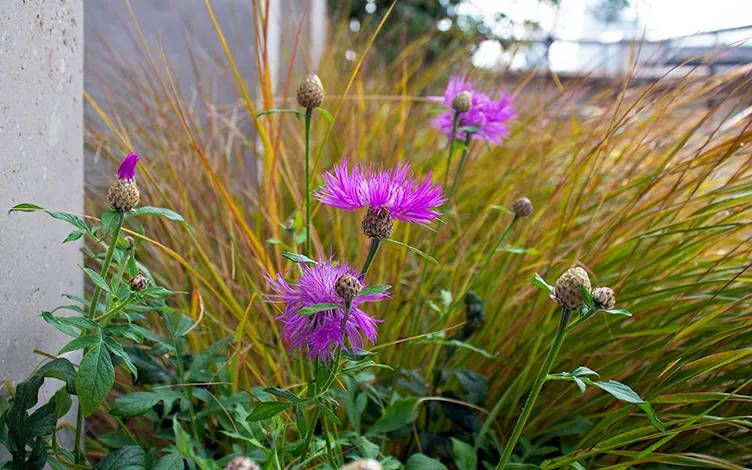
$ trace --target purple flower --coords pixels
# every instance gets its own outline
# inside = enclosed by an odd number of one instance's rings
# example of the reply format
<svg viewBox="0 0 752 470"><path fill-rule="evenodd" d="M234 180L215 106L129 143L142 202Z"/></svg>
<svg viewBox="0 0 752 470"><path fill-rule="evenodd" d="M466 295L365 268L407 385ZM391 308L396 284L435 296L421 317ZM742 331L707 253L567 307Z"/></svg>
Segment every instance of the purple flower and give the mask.
<svg viewBox="0 0 752 470"><path fill-rule="evenodd" d="M328 363L338 349L348 349L347 342L352 350L362 349L364 343L363 337L374 345L378 337L376 325L379 320L375 320L359 308L364 302L377 302L389 298L389 292L384 292L354 297L349 315L345 312L345 301L335 293L334 285L342 275L348 274L357 277L358 273L348 264L335 264L329 259L312 266L302 265L302 274L297 283L287 281L282 272L273 277L266 277L275 293L266 296L272 301L285 303L284 313L276 318L283 323L282 338L291 349L308 349L307 357L316 358ZM301 310L319 304L337 304L342 308L325 310L309 315L300 315Z"/></svg>
<svg viewBox="0 0 752 470"><path fill-rule="evenodd" d="M449 138L451 137L454 116L455 112L452 108L452 101L460 92L467 91L472 95L472 106L468 112L460 114L458 127L475 127L479 129L472 134L472 138L484 140L496 145L502 145L504 139L508 138L509 132L506 122L516 116L516 112L512 104L513 98L500 91L498 100L493 100L483 93L473 89L473 84L463 76L453 75L449 80L445 93L444 102L449 110L435 118L431 121L431 125ZM463 139L467 138L467 131L462 130L456 133L457 138Z"/></svg>
<svg viewBox="0 0 752 470"><path fill-rule="evenodd" d="M136 154L130 153L122 162L118 168L117 173L119 179L129 180L133 180L135 177L135 169L138 162L139 158Z"/></svg>
<svg viewBox="0 0 752 470"><path fill-rule="evenodd" d="M323 203L344 210L354 210L367 207L377 213L386 212L391 218L427 226L441 214L433 208L441 206L445 201L441 186L433 184L431 172L425 181L420 181L410 170L410 164L399 163L396 167L388 170L376 169L372 164L367 170L363 164L356 164L350 173L347 168L348 162L346 158L340 165L324 175L325 186L315 191L314 196Z"/></svg>

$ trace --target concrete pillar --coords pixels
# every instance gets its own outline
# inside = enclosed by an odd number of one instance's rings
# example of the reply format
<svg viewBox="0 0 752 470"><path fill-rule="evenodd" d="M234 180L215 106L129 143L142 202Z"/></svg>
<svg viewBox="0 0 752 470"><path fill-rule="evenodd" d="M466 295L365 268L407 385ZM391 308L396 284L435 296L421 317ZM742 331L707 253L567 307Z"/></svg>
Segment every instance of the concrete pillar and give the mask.
<svg viewBox="0 0 752 470"><path fill-rule="evenodd" d="M74 227L41 213L8 213L7 209L18 203L32 202L47 208L79 214L83 213L83 34L83 0L4 0L0 9L0 381L20 382L26 379L43 358L33 353L35 348L55 355L67 341L66 337L43 321L39 313L67 302L61 294L83 295L83 275L77 265L83 262L80 242L61 244ZM8 393L1 385L0 393Z"/></svg>

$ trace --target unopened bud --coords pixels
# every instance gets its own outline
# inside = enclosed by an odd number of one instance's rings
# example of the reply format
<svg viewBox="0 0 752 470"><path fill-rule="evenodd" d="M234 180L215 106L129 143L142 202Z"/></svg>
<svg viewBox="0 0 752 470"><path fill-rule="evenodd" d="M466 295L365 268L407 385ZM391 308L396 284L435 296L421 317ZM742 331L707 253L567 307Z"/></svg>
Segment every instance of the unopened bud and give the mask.
<svg viewBox="0 0 752 470"><path fill-rule="evenodd" d="M348 302L352 300L362 289L363 287L357 278L349 274L345 274L340 276L335 283L334 290L336 295Z"/></svg>
<svg viewBox="0 0 752 470"><path fill-rule="evenodd" d="M472 96L469 91L465 90L460 93L454 97L451 104L453 109L459 113L463 113L467 112L471 109L472 105Z"/></svg>
<svg viewBox="0 0 752 470"><path fill-rule="evenodd" d="M112 208L120 212L129 212L137 207L140 197L140 193L136 185L135 179L121 179L119 178L113 182L109 189L107 196L107 200Z"/></svg>
<svg viewBox="0 0 752 470"><path fill-rule="evenodd" d="M351 463L343 467L342 466L342 470L383 470L382 465L377 461L373 459L363 459Z"/></svg>
<svg viewBox="0 0 752 470"><path fill-rule="evenodd" d="M609 310L614 308L616 304L616 299L614 291L608 287L598 287L593 290L592 295L594 303L598 308Z"/></svg>
<svg viewBox="0 0 752 470"><path fill-rule="evenodd" d="M513 211L517 217L526 217L530 216L533 210L533 206L530 200L526 197L522 197L514 201L512 208L513 208Z"/></svg>
<svg viewBox="0 0 752 470"><path fill-rule="evenodd" d="M141 274L137 274L129 280L129 285L131 290L137 292L143 291L147 287L148 281L146 277Z"/></svg>
<svg viewBox="0 0 752 470"><path fill-rule="evenodd" d="M324 89L321 81L317 75L311 72L300 85L297 91L297 101L304 109L311 109L319 107L323 104L324 96Z"/></svg>
<svg viewBox="0 0 752 470"><path fill-rule="evenodd" d="M585 306L581 290L583 286L589 293L591 289L591 283L585 270L580 267L574 267L564 272L556 281L552 297L565 309L572 311L578 310Z"/></svg>
<svg viewBox="0 0 752 470"><path fill-rule="evenodd" d="M254 461L249 458L240 456L233 459L225 468L225 470L259 470L260 468Z"/></svg>

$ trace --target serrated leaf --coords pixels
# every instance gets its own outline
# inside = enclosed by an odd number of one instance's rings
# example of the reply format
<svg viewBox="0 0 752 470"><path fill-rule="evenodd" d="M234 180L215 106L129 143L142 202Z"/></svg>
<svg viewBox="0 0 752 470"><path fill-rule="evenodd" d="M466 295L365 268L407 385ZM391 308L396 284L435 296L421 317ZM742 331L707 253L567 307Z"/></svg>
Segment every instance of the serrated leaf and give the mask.
<svg viewBox="0 0 752 470"><path fill-rule="evenodd" d="M104 279L99 274L92 270L83 266L79 265L79 267L83 270L96 286L109 293L111 293L110 287Z"/></svg>
<svg viewBox="0 0 752 470"><path fill-rule="evenodd" d="M170 453L160 458L153 470L184 470L184 458L180 455L176 453Z"/></svg>
<svg viewBox="0 0 752 470"><path fill-rule="evenodd" d="M317 304L300 309L296 314L303 316L310 316L323 311L334 310L344 310L345 307L342 305L323 303Z"/></svg>
<svg viewBox="0 0 752 470"><path fill-rule="evenodd" d="M110 454L99 462L96 466L94 470L146 470L146 456L144 451L140 447L134 446L126 446Z"/></svg>
<svg viewBox="0 0 752 470"><path fill-rule="evenodd" d="M551 292L555 291L554 290L553 286L549 285L538 273L535 273L534 277L529 280L533 285L542 289L546 289Z"/></svg>
<svg viewBox="0 0 752 470"><path fill-rule="evenodd" d="M111 210L103 213L100 218L103 228L104 234L107 235L111 234L119 222L120 213L116 211Z"/></svg>
<svg viewBox="0 0 752 470"><path fill-rule="evenodd" d="M110 410L110 414L114 416L122 416L127 417L140 416L145 414L160 402L160 396L154 392L135 392L116 398Z"/></svg>
<svg viewBox="0 0 752 470"><path fill-rule="evenodd" d="M104 342L107 348L113 354L122 359L128 369L136 380L138 379L138 373L137 369L130 359L130 357L120 344L111 338L104 336Z"/></svg>
<svg viewBox="0 0 752 470"><path fill-rule="evenodd" d="M150 215L154 215L164 217L170 220L186 223L183 217L177 213L171 210L163 208L159 208L148 206L144 206L137 209L130 214L132 216Z"/></svg>
<svg viewBox="0 0 752 470"><path fill-rule="evenodd" d="M63 242L64 243L65 243L78 240L84 236L87 232L86 230L74 230L67 236Z"/></svg>
<svg viewBox="0 0 752 470"><path fill-rule="evenodd" d="M57 321L65 325L73 326L82 330L91 330L95 331L99 329L99 326L94 322L86 318L78 316L72 316L70 317L56 317Z"/></svg>
<svg viewBox="0 0 752 470"><path fill-rule="evenodd" d="M81 362L76 379L76 391L79 398L80 405L85 416L91 415L104 400L114 384L115 372L110 356L109 350L101 342L95 346L86 354Z"/></svg>
<svg viewBox="0 0 752 470"><path fill-rule="evenodd" d="M385 239L381 241L389 242L406 248L412 251L422 257L433 263L439 265L440 263L436 259L429 255L416 248L401 242L391 239Z"/></svg>
<svg viewBox="0 0 752 470"><path fill-rule="evenodd" d="M73 351L90 347L95 345L101 341L101 338L99 334L88 334L74 339L67 344L60 350L58 354L61 355Z"/></svg>
<svg viewBox="0 0 752 470"><path fill-rule="evenodd" d="M392 286L384 284L382 285L371 286L363 289L357 293L355 297L361 297L378 294L389 290Z"/></svg>
<svg viewBox="0 0 752 470"><path fill-rule="evenodd" d="M247 419L249 421L258 421L271 418L284 411L296 405L294 403L286 402L261 402L256 406L251 414Z"/></svg>

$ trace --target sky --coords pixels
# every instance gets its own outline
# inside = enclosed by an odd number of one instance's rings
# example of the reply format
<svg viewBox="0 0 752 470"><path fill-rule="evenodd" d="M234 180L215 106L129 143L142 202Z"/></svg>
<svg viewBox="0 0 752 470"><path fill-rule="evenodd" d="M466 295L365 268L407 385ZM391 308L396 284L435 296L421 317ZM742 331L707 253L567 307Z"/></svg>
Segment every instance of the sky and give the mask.
<svg viewBox="0 0 752 470"><path fill-rule="evenodd" d="M630 0L631 6L624 11L625 20L637 22L641 27L646 29L648 39L659 39L698 32L752 24L752 0ZM581 17L598 0L562 0L557 15L557 9L536 0L466 0L460 7L460 12L492 18L495 13L504 12L517 22L532 20L540 22L545 29L549 30L553 27L557 31L557 36L566 39L582 39L587 33L582 30L583 23Z"/></svg>
<svg viewBox="0 0 752 470"><path fill-rule="evenodd" d="M552 33L559 42L551 48L550 67L555 70L575 70L588 59L582 56L584 48L566 41L590 40L610 43L625 39L641 39L644 35L647 40L659 40L720 29L752 25L752 0L630 0L630 6L623 11L620 22L608 25L597 20L592 12L600 0L561 0L558 8L537 0L467 0L459 7L459 13L486 19L488 25L496 25L495 32L502 36L511 35L521 39L530 37L530 32L519 25L525 21L534 21L539 23L543 31ZM487 41L481 45L472 60L477 66L492 66L511 60L513 68L523 68L527 65L526 58L519 54L513 57L506 57L498 43ZM716 39L708 34L697 38L683 39L684 45L711 46ZM749 38L752 34L752 27L741 32L722 36L719 42L728 43ZM501 11L519 26L499 25L494 19Z"/></svg>

